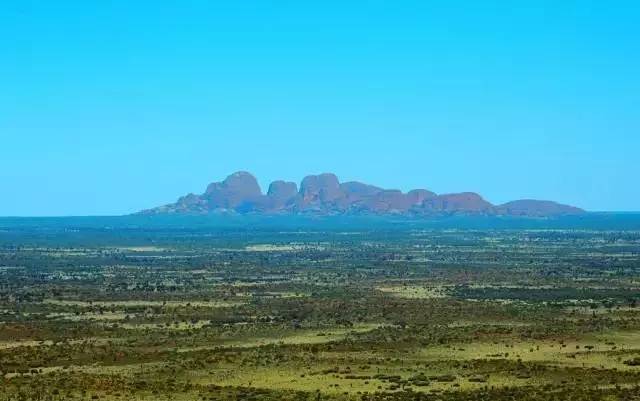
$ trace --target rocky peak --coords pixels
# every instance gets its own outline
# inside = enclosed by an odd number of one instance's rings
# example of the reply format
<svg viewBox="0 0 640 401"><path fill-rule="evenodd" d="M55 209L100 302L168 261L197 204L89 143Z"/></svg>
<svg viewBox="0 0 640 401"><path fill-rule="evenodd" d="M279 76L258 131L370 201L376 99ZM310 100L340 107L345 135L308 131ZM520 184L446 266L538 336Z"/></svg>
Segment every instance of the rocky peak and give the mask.
<svg viewBox="0 0 640 401"><path fill-rule="evenodd" d="M440 211L454 213L464 212L475 213L493 213L493 205L482 198L479 194L471 192L464 192L462 193L446 194L427 199L422 203L425 210L432 211Z"/></svg>
<svg viewBox="0 0 640 401"><path fill-rule="evenodd" d="M259 185L255 177L247 172L241 171L232 174L223 181L210 184L207 189L203 197L207 199L211 208L234 208L246 201L249 201L261 197L262 193Z"/></svg>
<svg viewBox="0 0 640 401"><path fill-rule="evenodd" d="M519 200L498 206L494 206L476 193L467 192L439 195L424 189L416 189L405 194L398 190L389 190L354 181L341 184L335 174L328 173L307 176L302 181L299 191L295 182L275 181L269 186L267 195L263 195L255 177L248 172L240 171L229 176L223 181L210 184L203 195L190 194L181 198L175 203L142 212L148 214L185 213L197 213L201 214L219 211L226 211L234 213L291 214L299 213L324 215L331 214L400 214L410 216L426 216L460 214L525 216L542 217L585 213L582 209L549 201Z"/></svg>
<svg viewBox="0 0 640 401"><path fill-rule="evenodd" d="M317 202L315 201L327 202L335 200L341 197L342 194L337 176L331 173L325 173L318 175L311 175L304 178L301 184L300 192L303 202Z"/></svg>
<svg viewBox="0 0 640 401"><path fill-rule="evenodd" d="M296 197L297 193L298 193L297 184L293 182L288 182L279 180L271 183L267 192L267 196L279 199L290 199Z"/></svg>
<svg viewBox="0 0 640 401"><path fill-rule="evenodd" d="M407 196L408 200L412 205L421 204L426 200L433 198L437 196L434 192L422 189L416 189L408 192L406 196Z"/></svg>
<svg viewBox="0 0 640 401"><path fill-rule="evenodd" d="M341 182L340 187L341 191L346 195L350 197L365 197L372 196L384 190L383 189L372 185L370 185L355 181L348 182L342 183Z"/></svg>
<svg viewBox="0 0 640 401"><path fill-rule="evenodd" d="M584 210L571 206L557 203L557 202L542 200L523 199L506 203L496 207L498 214L517 216L535 216L540 217L552 215L572 215L584 213Z"/></svg>

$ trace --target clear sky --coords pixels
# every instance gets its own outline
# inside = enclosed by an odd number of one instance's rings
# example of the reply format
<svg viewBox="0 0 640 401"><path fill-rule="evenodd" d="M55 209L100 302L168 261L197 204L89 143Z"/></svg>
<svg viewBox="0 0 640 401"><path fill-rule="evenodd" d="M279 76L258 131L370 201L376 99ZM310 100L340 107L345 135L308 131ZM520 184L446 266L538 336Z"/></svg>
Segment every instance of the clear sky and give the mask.
<svg viewBox="0 0 640 401"><path fill-rule="evenodd" d="M298 181L306 174L332 171L343 180L357 180L397 189L427 188L436 192L477 191L494 204L520 198L552 199L594 210L640 210L640 6L637 1L366 1L92 1L5 0L0 3L0 215L100 215L128 213L170 202L187 192L203 192L206 185L240 169L254 172L264 189L273 178Z"/></svg>

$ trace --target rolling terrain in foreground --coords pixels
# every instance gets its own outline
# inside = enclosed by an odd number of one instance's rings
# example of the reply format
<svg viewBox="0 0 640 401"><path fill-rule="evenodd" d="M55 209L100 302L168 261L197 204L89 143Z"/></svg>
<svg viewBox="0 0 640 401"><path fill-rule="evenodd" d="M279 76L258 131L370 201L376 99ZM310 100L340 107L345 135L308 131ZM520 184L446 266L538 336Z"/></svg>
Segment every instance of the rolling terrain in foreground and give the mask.
<svg viewBox="0 0 640 401"><path fill-rule="evenodd" d="M640 400L640 215L589 214L552 219L516 219L476 216L425 221L372 218L273 218L202 216L130 216L119 218L18 219L0 218L0 401L35 400L264 400L398 401L403 400Z"/></svg>
<svg viewBox="0 0 640 401"><path fill-rule="evenodd" d="M439 195L424 189L417 189L404 193L398 190L390 190L354 181L341 183L334 174L328 173L307 176L302 180L299 191L295 182L276 181L271 183L267 193L264 195L255 177L249 173L240 171L228 176L224 181L211 183L202 195L188 194L174 203L140 212L142 214L201 214L216 213L308 215L324 216L329 215L400 215L418 217L427 217L453 215L467 215L552 217L582 214L586 211L576 207L560 204L556 202L526 199L513 201L500 205L494 205L484 199L478 193L468 192Z"/></svg>

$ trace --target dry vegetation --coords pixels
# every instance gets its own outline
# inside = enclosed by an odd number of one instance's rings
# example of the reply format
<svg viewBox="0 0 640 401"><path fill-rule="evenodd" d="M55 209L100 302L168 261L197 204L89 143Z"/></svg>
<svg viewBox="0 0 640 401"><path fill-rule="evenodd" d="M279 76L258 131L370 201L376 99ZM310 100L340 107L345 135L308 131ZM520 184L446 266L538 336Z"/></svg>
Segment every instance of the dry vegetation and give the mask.
<svg viewBox="0 0 640 401"><path fill-rule="evenodd" d="M640 400L640 233L631 231L497 230L419 230L406 227L384 227L345 234L341 229L314 231L179 229L137 230L89 229L73 231L54 227L47 231L7 227L0 232L0 400L506 400Z"/></svg>

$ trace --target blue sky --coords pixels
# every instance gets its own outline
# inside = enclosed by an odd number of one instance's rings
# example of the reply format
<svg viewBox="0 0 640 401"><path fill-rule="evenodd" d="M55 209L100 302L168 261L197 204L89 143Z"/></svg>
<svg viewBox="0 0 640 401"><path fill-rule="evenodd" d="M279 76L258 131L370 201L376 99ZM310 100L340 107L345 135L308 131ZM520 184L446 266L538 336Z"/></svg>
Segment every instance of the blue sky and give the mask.
<svg viewBox="0 0 640 401"><path fill-rule="evenodd" d="M520 198L552 199L594 210L640 210L640 73L640 6L634 1L352 1L295 2L291 1L5 1L0 8L0 215L102 215L127 213L173 201L186 192L202 192L207 184L240 169L255 173L264 189L272 179L300 180L306 174L333 171L343 180L358 180L397 189L427 188L439 193L476 190L494 204Z"/></svg>

